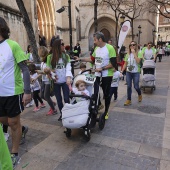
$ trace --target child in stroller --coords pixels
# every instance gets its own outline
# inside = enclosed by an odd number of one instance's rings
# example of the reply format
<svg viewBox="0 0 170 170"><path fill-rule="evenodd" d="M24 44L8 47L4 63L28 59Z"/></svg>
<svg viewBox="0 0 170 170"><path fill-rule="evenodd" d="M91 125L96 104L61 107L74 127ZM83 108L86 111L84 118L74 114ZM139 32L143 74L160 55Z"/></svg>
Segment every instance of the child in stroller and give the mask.
<svg viewBox="0 0 170 170"><path fill-rule="evenodd" d="M76 95L81 95L90 96L89 92L86 88L86 84L85 81L81 80L78 80L75 85L76 87L77 88L72 88L72 92ZM84 98L76 98L76 102L82 101L87 99Z"/></svg>

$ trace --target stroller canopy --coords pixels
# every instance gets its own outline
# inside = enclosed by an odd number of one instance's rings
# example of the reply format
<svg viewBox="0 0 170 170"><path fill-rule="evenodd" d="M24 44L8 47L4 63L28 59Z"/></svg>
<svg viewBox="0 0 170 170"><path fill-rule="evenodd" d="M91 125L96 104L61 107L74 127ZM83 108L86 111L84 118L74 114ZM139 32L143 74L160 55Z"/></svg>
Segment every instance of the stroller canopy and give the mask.
<svg viewBox="0 0 170 170"><path fill-rule="evenodd" d="M155 68L156 66L154 61L152 60L145 60L143 64L143 68Z"/></svg>

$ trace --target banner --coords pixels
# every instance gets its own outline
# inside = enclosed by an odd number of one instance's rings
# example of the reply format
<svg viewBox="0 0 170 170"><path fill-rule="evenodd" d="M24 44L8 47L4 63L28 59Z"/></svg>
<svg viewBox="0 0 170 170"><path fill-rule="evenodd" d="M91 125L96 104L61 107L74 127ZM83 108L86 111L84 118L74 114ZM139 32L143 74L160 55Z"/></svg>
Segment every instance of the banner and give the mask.
<svg viewBox="0 0 170 170"><path fill-rule="evenodd" d="M131 28L131 24L129 20L128 20L126 21L125 21L121 27L118 39L118 45L119 49L118 50L118 55L119 53L121 48L124 42L127 35Z"/></svg>

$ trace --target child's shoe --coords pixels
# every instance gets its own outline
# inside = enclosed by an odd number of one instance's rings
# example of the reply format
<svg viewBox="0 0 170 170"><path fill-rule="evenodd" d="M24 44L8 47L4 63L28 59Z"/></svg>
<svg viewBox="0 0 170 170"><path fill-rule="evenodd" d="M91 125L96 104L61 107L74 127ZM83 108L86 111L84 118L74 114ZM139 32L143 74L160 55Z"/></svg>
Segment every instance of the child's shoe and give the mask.
<svg viewBox="0 0 170 170"><path fill-rule="evenodd" d="M42 108L43 108L47 106L43 103L39 106Z"/></svg>
<svg viewBox="0 0 170 170"><path fill-rule="evenodd" d="M36 112L40 110L40 108L39 107L35 107L33 111L34 112Z"/></svg>

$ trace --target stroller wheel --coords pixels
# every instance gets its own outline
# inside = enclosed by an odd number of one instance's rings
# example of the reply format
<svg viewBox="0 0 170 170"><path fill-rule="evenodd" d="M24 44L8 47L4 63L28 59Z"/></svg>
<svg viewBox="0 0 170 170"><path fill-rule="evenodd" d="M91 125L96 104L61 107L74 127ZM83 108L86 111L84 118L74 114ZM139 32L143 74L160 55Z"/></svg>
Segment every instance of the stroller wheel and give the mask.
<svg viewBox="0 0 170 170"><path fill-rule="evenodd" d="M104 128L105 124L105 114L104 113L100 115L99 120L99 124L98 122L99 128L101 130Z"/></svg>
<svg viewBox="0 0 170 170"><path fill-rule="evenodd" d="M89 141L91 137L90 130L89 128L86 128L84 132L85 136L85 140L88 142Z"/></svg>
<svg viewBox="0 0 170 170"><path fill-rule="evenodd" d="M71 136L71 129L66 128L66 129L65 133L67 138L70 138Z"/></svg>

